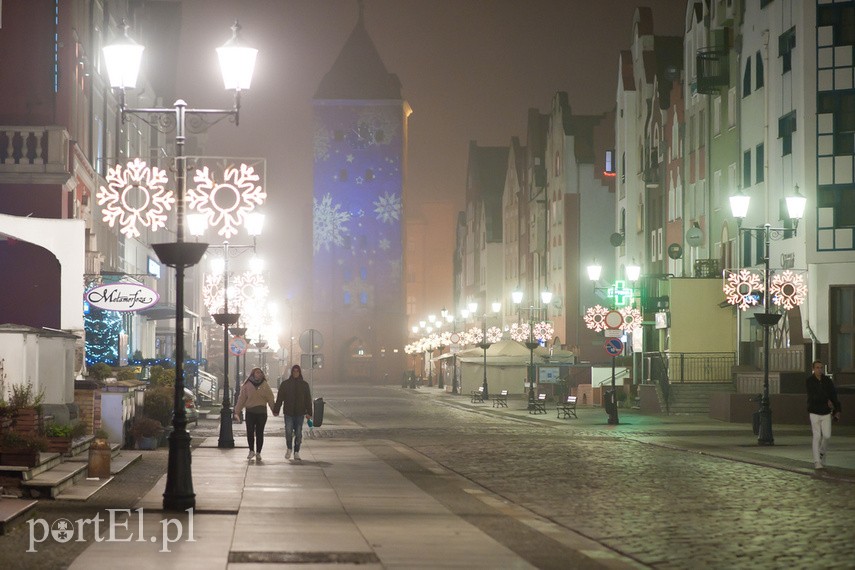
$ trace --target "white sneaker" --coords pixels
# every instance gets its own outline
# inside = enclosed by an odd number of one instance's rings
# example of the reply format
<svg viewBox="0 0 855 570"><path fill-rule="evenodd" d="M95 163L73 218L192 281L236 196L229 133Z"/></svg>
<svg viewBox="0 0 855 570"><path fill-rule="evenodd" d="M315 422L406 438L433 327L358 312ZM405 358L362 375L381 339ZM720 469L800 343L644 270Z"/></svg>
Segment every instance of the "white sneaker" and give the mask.
<svg viewBox="0 0 855 570"><path fill-rule="evenodd" d="M294 454L294 458L296 461L300 461L301 459L299 452L295 452Z"/></svg>
<svg viewBox="0 0 855 570"><path fill-rule="evenodd" d="M290 459L291 455L292 455L292 451L291 449L287 449L285 453L285 459Z"/></svg>
<svg viewBox="0 0 855 570"><path fill-rule="evenodd" d="M251 460L255 457L255 453L251 450L250 450L247 457L247 460Z"/></svg>
<svg viewBox="0 0 855 570"><path fill-rule="evenodd" d="M256 461L262 461L262 458L260 453L256 453L255 456Z"/></svg>
<svg viewBox="0 0 855 570"><path fill-rule="evenodd" d="M815 465L815 469L819 470L820 469L824 469L825 467L822 463L818 462L816 462Z"/></svg>

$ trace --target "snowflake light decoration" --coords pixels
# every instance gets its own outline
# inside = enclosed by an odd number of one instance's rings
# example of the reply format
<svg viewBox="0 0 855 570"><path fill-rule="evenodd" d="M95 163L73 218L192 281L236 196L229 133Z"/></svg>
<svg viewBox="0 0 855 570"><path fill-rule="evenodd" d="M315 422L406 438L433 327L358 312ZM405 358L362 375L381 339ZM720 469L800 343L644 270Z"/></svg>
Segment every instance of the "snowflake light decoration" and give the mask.
<svg viewBox="0 0 855 570"><path fill-rule="evenodd" d="M266 304L270 290L264 280L263 275L255 272L248 271L230 276L228 291L230 313L246 313L246 303ZM210 314L222 312L224 307L223 288L223 279L221 274L205 274L202 291L203 301ZM259 311L264 312L264 308Z"/></svg>
<svg viewBox="0 0 855 570"><path fill-rule="evenodd" d="M137 226L141 225L154 231L165 226L167 218L165 211L170 210L175 202L173 192L165 190L168 179L166 172L156 167L150 167L140 158L126 164L124 171L121 164L109 169L106 178L108 185L100 187L96 195L98 204L103 207L102 218L111 228L118 222L121 227L121 233L130 238L141 236Z"/></svg>
<svg viewBox="0 0 855 570"><path fill-rule="evenodd" d="M490 326L486 332L486 336L487 342L492 344L501 341L503 334L501 328L496 326Z"/></svg>
<svg viewBox="0 0 855 570"><path fill-rule="evenodd" d="M535 324L533 330L533 335L538 341L543 342L550 340L554 334L554 330L553 326L550 322L542 321Z"/></svg>
<svg viewBox="0 0 855 570"><path fill-rule="evenodd" d="M723 289L728 303L736 306L741 310L746 311L749 307L758 304L758 299L751 294L754 291L764 292L764 285L759 275L747 269L742 269L738 271L732 271L726 272L726 280Z"/></svg>
<svg viewBox="0 0 855 570"><path fill-rule="evenodd" d="M377 220L386 223L391 224L400 220L402 206L400 196L396 194L391 194L387 192L372 203L375 207L374 211L377 215Z"/></svg>
<svg viewBox="0 0 855 570"><path fill-rule="evenodd" d="M188 208L206 216L209 226L216 227L222 225L217 233L227 239L237 234L238 229L244 222L247 215L263 204L267 196L262 187L256 184L260 178L252 166L242 163L237 167L229 167L224 170L224 180L219 183L214 180L212 172L207 166L196 170L194 181L198 186L187 190Z"/></svg>
<svg viewBox="0 0 855 570"><path fill-rule="evenodd" d="M626 332L631 332L642 327L643 318L639 310L633 307L624 307L619 310L620 313L623 317L623 321L620 328Z"/></svg>
<svg viewBox="0 0 855 570"><path fill-rule="evenodd" d="M470 339L470 344L477 344L481 343L484 337L483 333L481 329L477 327L473 327L467 332L469 341Z"/></svg>
<svg viewBox="0 0 855 570"><path fill-rule="evenodd" d="M520 342L524 342L528 341L530 331L528 323L513 323L510 327L509 335L511 339Z"/></svg>
<svg viewBox="0 0 855 570"><path fill-rule="evenodd" d="M323 196L320 202L313 198L313 248L315 253L319 252L322 246L329 252L331 245L344 245L345 234L349 231L345 224L351 219L351 214L341 209L341 204L332 205L332 195L328 193Z"/></svg>
<svg viewBox="0 0 855 570"><path fill-rule="evenodd" d="M587 328L594 330L596 332L600 332L606 328L605 322L605 318L609 311L608 309L600 305L596 305L587 309L584 319Z"/></svg>
<svg viewBox="0 0 855 570"><path fill-rule="evenodd" d="M440 336L441 345L444 347L449 346L453 344L451 340L452 335L452 331L443 331Z"/></svg>
<svg viewBox="0 0 855 570"><path fill-rule="evenodd" d="M807 293L807 288L802 275L789 270L786 270L781 273L776 273L772 278L770 286L770 294L774 303L780 306L786 310L790 310L795 307L800 305L805 301Z"/></svg>

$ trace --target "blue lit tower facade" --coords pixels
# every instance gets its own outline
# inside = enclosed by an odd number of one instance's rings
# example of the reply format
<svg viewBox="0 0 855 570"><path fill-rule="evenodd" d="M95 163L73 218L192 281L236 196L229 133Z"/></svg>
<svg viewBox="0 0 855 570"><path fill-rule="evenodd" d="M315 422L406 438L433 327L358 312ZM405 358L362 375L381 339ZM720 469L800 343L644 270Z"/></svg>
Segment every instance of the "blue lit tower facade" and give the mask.
<svg viewBox="0 0 855 570"><path fill-rule="evenodd" d="M340 382L399 381L405 363L403 348L406 341L404 270L404 193L409 106L401 97L401 86L397 76L388 72L365 28L361 8L359 20L333 66L321 82L314 98L313 279L313 308L310 326L324 334L324 366L318 377Z"/></svg>

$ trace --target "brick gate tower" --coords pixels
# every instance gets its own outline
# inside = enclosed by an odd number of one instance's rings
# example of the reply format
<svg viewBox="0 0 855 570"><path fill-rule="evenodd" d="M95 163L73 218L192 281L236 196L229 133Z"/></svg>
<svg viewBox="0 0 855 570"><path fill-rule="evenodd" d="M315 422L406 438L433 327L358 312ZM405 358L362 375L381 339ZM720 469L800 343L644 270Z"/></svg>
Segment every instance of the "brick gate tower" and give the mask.
<svg viewBox="0 0 855 570"><path fill-rule="evenodd" d="M332 382L398 382L405 365L406 327L404 269L404 213L407 146L407 121L411 110L401 94L401 85L396 75L388 72L364 26L363 9L360 2L358 22L331 69L323 78L313 99L314 127L313 248L312 327L323 334L324 369L315 372L316 378Z"/></svg>

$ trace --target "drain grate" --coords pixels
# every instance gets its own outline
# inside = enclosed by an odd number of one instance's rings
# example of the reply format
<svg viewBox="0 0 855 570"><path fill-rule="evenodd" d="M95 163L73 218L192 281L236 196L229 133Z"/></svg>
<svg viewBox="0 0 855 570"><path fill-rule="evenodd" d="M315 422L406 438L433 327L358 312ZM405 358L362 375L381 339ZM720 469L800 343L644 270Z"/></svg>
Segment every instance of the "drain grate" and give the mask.
<svg viewBox="0 0 855 570"><path fill-rule="evenodd" d="M376 564L381 562L374 552L274 552L252 551L229 552L229 563L280 563L303 564Z"/></svg>

